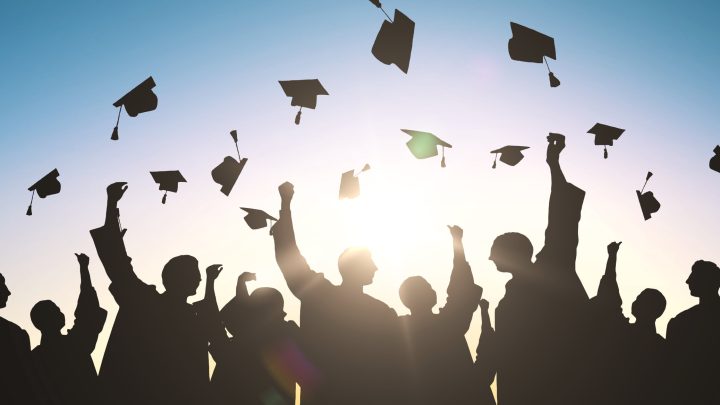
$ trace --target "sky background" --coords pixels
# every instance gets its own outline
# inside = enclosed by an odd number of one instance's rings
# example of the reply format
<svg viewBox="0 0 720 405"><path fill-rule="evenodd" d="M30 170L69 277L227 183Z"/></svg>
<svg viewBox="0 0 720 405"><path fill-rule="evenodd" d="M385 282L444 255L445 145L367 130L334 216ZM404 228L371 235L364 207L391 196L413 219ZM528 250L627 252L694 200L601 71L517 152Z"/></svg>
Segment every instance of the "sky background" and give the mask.
<svg viewBox="0 0 720 405"><path fill-rule="evenodd" d="M236 277L245 270L258 273L252 287L273 286L284 294L289 318L298 320L299 303L288 291L276 265L268 229L253 231L244 224L242 205L278 213L277 186L288 179L295 184L294 217L300 249L312 267L338 283L337 256L349 245L367 245L380 269L367 292L405 314L396 290L407 276L422 275L436 288L442 306L452 264L452 243L446 224L463 226L468 259L493 308L502 296L507 278L487 259L493 238L513 230L529 236L538 252L543 244L550 180L544 157L547 132L560 132L568 138L561 160L567 179L587 191L581 222L577 269L587 291L594 296L605 265L607 243L622 240L617 273L627 317L634 297L645 287L658 288L668 299L668 308L657 324L662 335L671 316L695 304L684 283L695 259L718 261L720 174L707 168L717 137L720 9L715 2L647 1L385 1L386 10L400 9L417 23L409 74L378 62L369 51L385 16L367 0L277 0L269 2L109 1L3 1L0 16L0 185L0 250L3 260L2 272L13 295L0 314L27 329L35 346L40 336L29 320L29 311L38 300L52 299L64 310L70 327L79 286L75 251L91 256L91 273L102 304L111 313L94 355L98 365L117 309L88 231L103 224L107 184L126 180L130 186L120 205L127 247L140 278L162 290L160 272L167 259L180 254L196 255L202 268L217 262L225 266L217 287L221 306L233 295ZM563 85L551 90L544 65L511 61L507 51L511 20L555 37L558 59L549 63ZM122 115L119 142L109 140L118 110L111 104L150 75L155 79L158 109L132 118ZM331 95L319 97L316 110L304 110L301 126L292 123L296 112L277 81L318 78ZM407 149L404 128L433 132L454 146L446 150L447 168L441 170L438 159L416 160ZM229 198L210 177L211 169L236 152L228 131L238 129L240 153L250 159ZM62 193L35 201L33 217L24 216L31 195L27 188L55 167L61 172ZM340 173L367 163L373 167L361 177L362 195L356 201L337 200ZM627 129L605 160L588 131L597 121ZM180 169L187 180L165 204L148 171ZM520 165L493 168L490 150L509 144L531 146ZM651 220L644 222L636 196L649 169L655 174L648 185L663 206ZM467 336L473 353L480 328L479 311Z"/></svg>

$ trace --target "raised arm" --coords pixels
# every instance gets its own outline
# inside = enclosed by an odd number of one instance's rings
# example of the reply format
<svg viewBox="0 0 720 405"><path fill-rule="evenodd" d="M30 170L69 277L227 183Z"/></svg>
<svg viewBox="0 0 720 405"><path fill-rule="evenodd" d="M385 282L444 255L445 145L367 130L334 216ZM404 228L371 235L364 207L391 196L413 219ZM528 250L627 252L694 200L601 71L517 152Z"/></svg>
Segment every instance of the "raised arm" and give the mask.
<svg viewBox="0 0 720 405"><path fill-rule="evenodd" d="M481 316L482 322L481 333L476 351L475 368L478 374L480 381L485 384L491 384L494 379L497 370L496 359L495 355L497 350L495 343L495 332L490 321L489 310L489 302L481 298L479 304L481 311Z"/></svg>
<svg viewBox="0 0 720 405"><path fill-rule="evenodd" d="M605 272L599 284L597 295L593 300L596 304L600 306L605 313L622 315L622 301L617 283L616 272L617 257L620 246L622 242L612 242L607 247L608 257Z"/></svg>
<svg viewBox="0 0 720 405"><path fill-rule="evenodd" d="M446 305L440 310L440 314L443 318L453 330L465 333L468 329L478 302L482 295L482 288L475 284L472 272L469 264L466 260L464 248L462 240L463 236L463 229L458 226L448 226L452 239L454 256L453 261L453 267L447 291L448 296Z"/></svg>
<svg viewBox="0 0 720 405"><path fill-rule="evenodd" d="M281 198L281 207L279 219L272 229L272 234L274 239L276 260L282 272L288 286L291 291L296 297L300 298L304 291L319 275L315 272L311 270L298 248L295 237L290 204L295 191L292 183L286 182L279 186L279 191Z"/></svg>
<svg viewBox="0 0 720 405"><path fill-rule="evenodd" d="M227 339L227 335L220 319L220 313L215 291L215 283L223 268L221 264L214 264L206 268L206 286L204 299L194 304L196 310L201 323L204 329L209 342L212 344L224 344Z"/></svg>
<svg viewBox="0 0 720 405"><path fill-rule="evenodd" d="M75 321L73 327L68 332L68 336L71 336L78 349L86 353L90 353L94 350L97 340L98 335L101 331L105 323L107 316L107 311L100 307L96 291L92 285L89 270L89 257L83 253L79 254L75 254L80 268L80 292L75 312Z"/></svg>

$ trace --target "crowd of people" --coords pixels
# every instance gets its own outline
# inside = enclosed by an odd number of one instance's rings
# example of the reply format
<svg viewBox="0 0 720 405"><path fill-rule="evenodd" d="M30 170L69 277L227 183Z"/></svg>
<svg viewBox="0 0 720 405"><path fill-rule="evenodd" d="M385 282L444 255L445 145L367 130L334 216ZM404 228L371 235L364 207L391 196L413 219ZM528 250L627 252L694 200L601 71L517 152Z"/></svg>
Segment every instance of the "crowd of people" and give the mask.
<svg viewBox="0 0 720 405"><path fill-rule="evenodd" d="M558 160L566 142L561 134L548 136L547 160L552 182L545 242L533 261L534 247L524 234L512 232L497 236L489 252L497 270L511 275L504 296L496 306L494 329L482 288L476 284L463 248L463 228L449 226L454 255L445 304L436 314L437 292L422 276L409 277L399 288L399 296L411 314L400 317L390 306L362 291L371 284L377 268L367 248L347 248L337 259L342 282L337 286L309 267L296 244L291 207L294 189L290 182L280 185L281 208L278 221L272 228L276 260L291 292L300 302L300 325L286 319L281 292L268 287L247 290L255 274L245 272L238 277L235 297L219 309L213 286L222 272L221 264L207 267L204 299L188 304L202 282L198 260L190 255L175 256L162 268L163 293L138 278L124 244L118 205L128 185L118 182L108 186L105 225L90 232L119 308L98 374L90 358L108 313L101 307L91 281L88 256L78 253L81 287L73 326L64 335L65 316L52 301L39 301L29 314L33 324L43 334L40 344L32 350L27 332L0 316L0 396L3 404L103 404L256 405L295 404L298 384L302 405L379 405L428 404L479 405L676 404L703 405L720 404L720 387L715 381L720 358L720 269L714 262L699 260L692 265L687 282L691 295L699 299L699 304L675 316L668 325L666 339L657 333L655 323L665 310L665 296L654 288L642 291L631 306L634 323L625 318L615 272L621 243L609 243L606 269L594 297L589 297L577 274L575 263L584 191L566 180ZM474 360L465 337L477 308L481 309L482 327ZM5 307L11 291L0 274L0 308ZM210 376L208 352L217 364ZM496 396L490 388L496 380Z"/></svg>

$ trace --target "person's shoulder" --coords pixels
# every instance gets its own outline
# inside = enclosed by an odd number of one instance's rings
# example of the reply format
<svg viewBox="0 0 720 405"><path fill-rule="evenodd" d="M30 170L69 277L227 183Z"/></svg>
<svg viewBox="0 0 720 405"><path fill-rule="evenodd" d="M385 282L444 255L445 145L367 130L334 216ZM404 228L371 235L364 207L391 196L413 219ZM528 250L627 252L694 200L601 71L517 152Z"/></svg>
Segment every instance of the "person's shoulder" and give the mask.
<svg viewBox="0 0 720 405"><path fill-rule="evenodd" d="M674 317L670 321L671 324L683 323L691 320L697 316L700 311L700 305L696 305L679 313Z"/></svg>
<svg viewBox="0 0 720 405"><path fill-rule="evenodd" d="M0 316L0 328L5 329L8 334L19 335L26 337L28 337L27 332L22 328L13 322L6 319Z"/></svg>
<svg viewBox="0 0 720 405"><path fill-rule="evenodd" d="M367 298L368 302L375 306L375 307L378 311L382 311L386 312L391 315L397 317L397 313L394 309L384 302L376 298L366 294L364 294Z"/></svg>

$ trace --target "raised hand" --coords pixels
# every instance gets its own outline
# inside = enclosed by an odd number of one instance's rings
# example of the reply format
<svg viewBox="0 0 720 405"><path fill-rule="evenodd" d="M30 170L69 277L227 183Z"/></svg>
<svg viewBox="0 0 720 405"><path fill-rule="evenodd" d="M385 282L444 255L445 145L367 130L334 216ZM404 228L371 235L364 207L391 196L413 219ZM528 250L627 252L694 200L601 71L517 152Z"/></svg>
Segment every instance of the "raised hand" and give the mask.
<svg viewBox="0 0 720 405"><path fill-rule="evenodd" d="M555 163L559 162L559 156L562 151L565 147L565 136L560 134L555 133L551 133L547 138L548 143L546 159L547 163Z"/></svg>
<svg viewBox="0 0 720 405"><path fill-rule="evenodd" d="M450 231L451 235L454 240L457 240L462 239L463 235L463 231L464 232L462 228L456 225L450 226L448 224L448 228Z"/></svg>
<svg viewBox="0 0 720 405"><path fill-rule="evenodd" d="M278 187L278 190L280 194L282 202L284 203L288 203L292 200L294 193L294 188L293 184L289 182L285 182Z"/></svg>
<svg viewBox="0 0 720 405"><path fill-rule="evenodd" d="M616 255L618 252L619 248L622 243L623 242L611 242L607 247L608 254Z"/></svg>
<svg viewBox="0 0 720 405"><path fill-rule="evenodd" d="M255 281L256 279L256 274L251 272L243 272L238 278L238 283L246 283L250 281Z"/></svg>
<svg viewBox="0 0 720 405"><path fill-rule="evenodd" d="M84 268L87 268L89 265L89 258L86 254L82 253L79 254L75 253L75 255L80 266Z"/></svg>
<svg viewBox="0 0 720 405"><path fill-rule="evenodd" d="M487 300L483 299L482 298L479 302L479 306L480 308L483 312L487 312L489 309L489 303Z"/></svg>
<svg viewBox="0 0 720 405"><path fill-rule="evenodd" d="M210 266L206 268L207 282L211 282L216 280L220 274L223 268L223 264L215 264Z"/></svg>
<svg viewBox="0 0 720 405"><path fill-rule="evenodd" d="M114 202L118 202L122 197L128 187L126 182L117 182L112 184L107 187L107 192L108 200Z"/></svg>

